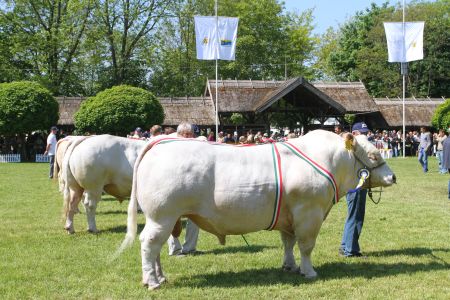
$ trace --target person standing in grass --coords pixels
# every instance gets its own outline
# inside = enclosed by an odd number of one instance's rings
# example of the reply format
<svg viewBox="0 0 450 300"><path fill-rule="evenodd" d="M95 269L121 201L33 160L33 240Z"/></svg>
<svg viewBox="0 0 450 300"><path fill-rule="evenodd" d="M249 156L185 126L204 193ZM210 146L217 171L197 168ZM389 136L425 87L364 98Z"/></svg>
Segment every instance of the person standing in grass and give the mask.
<svg viewBox="0 0 450 300"><path fill-rule="evenodd" d="M49 135L47 138L47 144L46 149L44 153L44 155L48 155L50 160L50 164L49 177L50 179L53 178L53 172L56 149L57 142L56 135L56 134L58 130L56 126L53 126Z"/></svg>
<svg viewBox="0 0 450 300"><path fill-rule="evenodd" d="M447 168L446 170L443 166L443 142L447 137L445 134L443 129L440 129L438 134L436 135L435 139L437 144L436 151L436 155L438 159L439 167L439 172L440 174L444 174L447 173Z"/></svg>
<svg viewBox="0 0 450 300"><path fill-rule="evenodd" d="M364 221L367 190L365 189L361 189L357 191L346 195L346 199L348 208L346 221L344 227L343 235L341 245L339 249L339 255L346 257L360 257L364 256L360 253L359 238L361 234ZM363 122L358 122L353 125L352 130L352 134L355 136L363 134L366 135L369 131L368 126Z"/></svg>
<svg viewBox="0 0 450 300"><path fill-rule="evenodd" d="M443 153L442 157L441 166L442 168L447 170L450 174L450 138L447 137L442 143L443 147ZM450 181L449 179L448 186L448 198L450 201ZM450 135L450 130L449 133Z"/></svg>
<svg viewBox="0 0 450 300"><path fill-rule="evenodd" d="M420 130L421 131L420 138L419 151L418 158L419 162L421 165L424 173L428 173L428 151L432 143L431 140L431 136L430 132L425 128L427 127L421 127Z"/></svg>

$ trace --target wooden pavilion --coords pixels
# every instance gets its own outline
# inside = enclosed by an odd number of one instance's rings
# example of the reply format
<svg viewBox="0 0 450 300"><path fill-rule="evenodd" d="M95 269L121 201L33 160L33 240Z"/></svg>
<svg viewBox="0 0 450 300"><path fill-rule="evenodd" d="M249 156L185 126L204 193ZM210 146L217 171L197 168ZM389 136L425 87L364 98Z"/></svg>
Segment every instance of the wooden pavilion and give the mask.
<svg viewBox="0 0 450 300"><path fill-rule="evenodd" d="M381 98L374 99L368 93L364 85L360 82L309 82L301 76L284 81L250 80L219 80L217 86L214 80L207 80L204 94L199 97L185 97L159 98L165 113L165 119L162 125L175 127L180 123L184 121L192 123L204 128L215 128L215 101L216 87L218 92L219 124L222 129L232 129L235 125L230 122L230 118L233 113L239 113L243 115L245 120L242 126L248 128L268 130L271 124L278 120L291 121L290 127L303 127L307 129L324 127L327 120L334 119L344 124L344 114L354 114L357 121L364 121L372 128L401 128L402 122L401 101L397 99ZM406 100L406 118L408 127L431 126L431 118L437 106L445 101L442 99L413 99ZM73 126L73 116L85 98L81 97L56 97L59 103L60 117L58 124L70 130ZM131 128L135 125L130 123Z"/></svg>

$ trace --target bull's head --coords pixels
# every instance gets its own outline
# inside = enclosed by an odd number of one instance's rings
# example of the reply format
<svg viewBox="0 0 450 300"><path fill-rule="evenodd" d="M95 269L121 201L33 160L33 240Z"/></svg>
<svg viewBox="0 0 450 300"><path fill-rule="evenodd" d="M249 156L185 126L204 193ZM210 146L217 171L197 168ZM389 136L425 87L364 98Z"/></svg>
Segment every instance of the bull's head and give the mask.
<svg viewBox="0 0 450 300"><path fill-rule="evenodd" d="M359 170L364 169L368 170L368 178L362 184L362 188L371 188L381 186L389 186L396 183L396 176L383 159L380 152L368 139L365 135L354 136L351 134L344 135L345 145L348 150L353 152L357 164L361 164ZM366 174L359 172L359 176L366 176Z"/></svg>

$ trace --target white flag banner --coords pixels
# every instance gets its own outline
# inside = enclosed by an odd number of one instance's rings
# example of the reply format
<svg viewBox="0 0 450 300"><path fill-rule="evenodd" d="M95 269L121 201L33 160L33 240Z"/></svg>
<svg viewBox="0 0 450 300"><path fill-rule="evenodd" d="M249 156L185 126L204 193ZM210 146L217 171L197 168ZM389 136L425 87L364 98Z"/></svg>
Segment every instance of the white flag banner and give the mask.
<svg viewBox="0 0 450 300"><path fill-rule="evenodd" d="M388 48L388 62L408 62L423 59L423 42L424 22L405 22L405 33L403 36L403 26L401 22L385 22L384 25Z"/></svg>
<svg viewBox="0 0 450 300"><path fill-rule="evenodd" d="M196 43L197 55L197 59L208 60L222 59L223 60L235 60L236 41L237 39L238 18L228 17L218 17L217 31L216 28L216 17L212 16L194 16L195 23Z"/></svg>

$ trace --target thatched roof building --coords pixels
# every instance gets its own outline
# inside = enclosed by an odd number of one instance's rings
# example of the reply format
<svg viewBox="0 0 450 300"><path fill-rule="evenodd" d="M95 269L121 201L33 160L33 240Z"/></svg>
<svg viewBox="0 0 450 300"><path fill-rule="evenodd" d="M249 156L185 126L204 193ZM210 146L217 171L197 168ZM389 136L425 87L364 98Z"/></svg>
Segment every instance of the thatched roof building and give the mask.
<svg viewBox="0 0 450 300"><path fill-rule="evenodd" d="M291 113L310 118L319 119L323 122L331 116L341 120L345 113L355 114L358 120L365 120L371 128L402 127L402 109L401 100L397 99L382 98L372 99L361 82L317 82L311 83L300 77L283 81L249 80L218 80L219 112L219 120L224 120L223 116L229 116L236 111L247 116L248 124L259 125L270 121L267 116L274 112ZM215 99L216 85L215 80L207 80L204 96L198 97L159 98L166 116L163 125L170 126L175 126L184 121L203 126L215 126ZM442 99L414 99L406 100L406 127L431 126L431 120L437 106L445 101ZM60 118L57 125L73 126L73 117L85 98L81 97L58 97Z"/></svg>
<svg viewBox="0 0 450 300"><path fill-rule="evenodd" d="M431 121L437 106L445 102L445 100L440 98L407 98L405 101L405 126L408 127L431 126ZM402 99L374 98L375 102L381 114L389 127L401 127L403 123Z"/></svg>
<svg viewBox="0 0 450 300"><path fill-rule="evenodd" d="M312 85L327 95L332 99L337 102L345 108L346 113L353 113L357 114L374 112L379 111L372 97L368 93L363 83L361 82L313 82Z"/></svg>
<svg viewBox="0 0 450 300"><path fill-rule="evenodd" d="M250 113L262 113L268 110L281 99L284 99L294 106L301 107L302 110L321 117L323 114L340 115L344 113L345 109L343 106L301 77L297 77L285 81L245 80L218 80L218 99L219 113L229 113L233 112ZM208 80L205 92L205 96L211 98L215 103L216 91L216 84L215 80Z"/></svg>
<svg viewBox="0 0 450 300"><path fill-rule="evenodd" d="M254 108L256 104L285 82L283 81L269 81L261 80L257 81L247 80L218 80L218 100L219 112L255 112ZM215 80L208 80L205 92L205 96L211 98L215 104L216 84Z"/></svg>
<svg viewBox="0 0 450 300"><path fill-rule="evenodd" d="M57 124L60 125L70 126L74 124L74 115L78 110L81 104L86 98L84 97L67 97L61 96L63 97L56 97L56 99L59 105L59 119Z"/></svg>
<svg viewBox="0 0 450 300"><path fill-rule="evenodd" d="M185 121L201 126L209 126L215 123L215 110L211 98L203 97L181 97L177 98L158 98L163 107L165 115L165 119L162 125L171 126L175 126Z"/></svg>

